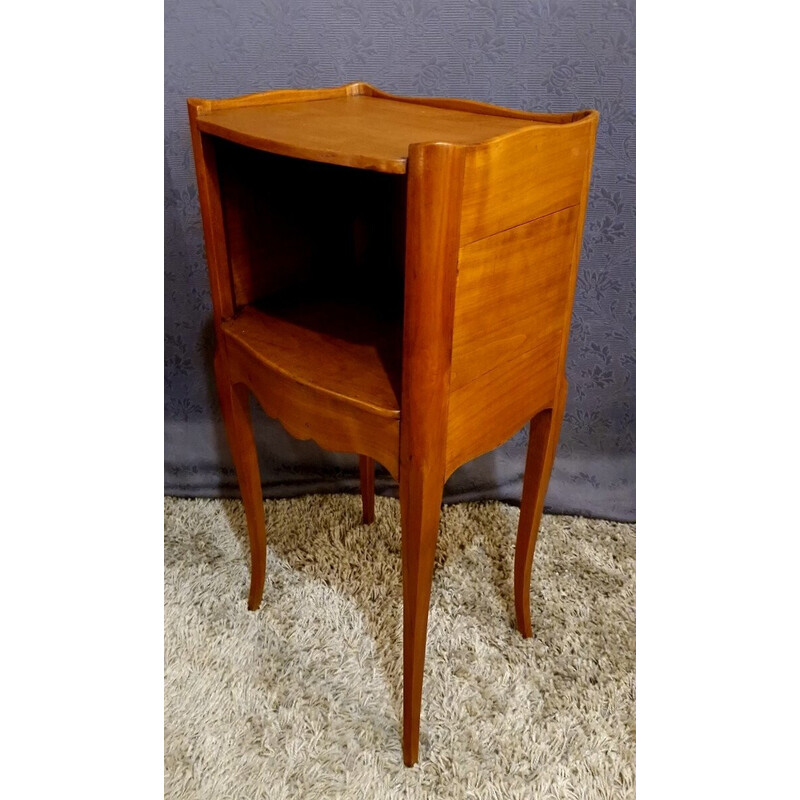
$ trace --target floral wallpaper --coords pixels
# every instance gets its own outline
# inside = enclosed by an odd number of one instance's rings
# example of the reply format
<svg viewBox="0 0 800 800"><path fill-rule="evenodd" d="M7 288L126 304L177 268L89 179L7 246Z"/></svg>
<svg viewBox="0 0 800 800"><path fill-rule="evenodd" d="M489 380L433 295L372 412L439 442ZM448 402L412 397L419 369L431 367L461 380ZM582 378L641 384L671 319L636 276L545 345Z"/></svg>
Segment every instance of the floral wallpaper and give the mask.
<svg viewBox="0 0 800 800"><path fill-rule="evenodd" d="M165 493L177 495L206 496L236 494L236 480L225 440L213 383L211 307L185 101L190 96L217 98L277 88L326 87L361 79L391 93L461 97L527 110L558 111L597 108L600 120L567 363L570 392L546 508L555 513L577 513L622 520L635 518L635 6L630 0L221 0L165 0ZM357 459L353 455L325 453L312 442L295 441L256 407L254 413L266 496L284 496L311 491L349 491L357 487ZM465 465L448 481L444 500L519 499L527 438L527 429L496 450ZM383 472L377 482L379 491L397 496L395 483Z"/></svg>

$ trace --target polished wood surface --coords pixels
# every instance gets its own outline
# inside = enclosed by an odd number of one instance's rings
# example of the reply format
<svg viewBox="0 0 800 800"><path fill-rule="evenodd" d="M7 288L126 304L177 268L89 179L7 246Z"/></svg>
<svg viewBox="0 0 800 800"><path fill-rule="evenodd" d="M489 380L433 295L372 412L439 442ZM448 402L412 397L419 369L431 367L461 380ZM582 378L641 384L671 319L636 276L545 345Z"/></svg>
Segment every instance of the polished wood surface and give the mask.
<svg viewBox="0 0 800 800"><path fill-rule="evenodd" d="M516 545L514 575L516 625L525 638L533 636L530 609L530 586L533 557L544 505L546 491L553 465L567 394L567 382L563 379L559 385L558 393L554 407L542 410L531 420Z"/></svg>
<svg viewBox="0 0 800 800"><path fill-rule="evenodd" d="M273 307L247 306L237 316L222 323L221 330L229 354L234 358L229 371L253 392L268 415L280 420L284 427L296 438L314 440L325 449L366 454L382 463L396 479L399 474L399 409L401 324L378 316L369 307L316 301Z"/></svg>
<svg viewBox="0 0 800 800"><path fill-rule="evenodd" d="M267 415L278 420L291 435L300 440L313 440L324 449L333 451L365 454L382 464L395 479L399 479L399 448L400 428L399 419L373 413L362 405L351 403L348 397L324 391L300 381L282 371L265 368L265 362L240 345L233 337L226 346L230 357L228 374L233 382L242 383L252 392Z"/></svg>
<svg viewBox="0 0 800 800"><path fill-rule="evenodd" d="M188 100L188 108L200 207L203 228L215 327L218 333L221 320L232 317L234 306L228 264L228 255L223 218L223 206L221 200L214 142L201 134L198 125L198 115L202 101Z"/></svg>
<svg viewBox="0 0 800 800"><path fill-rule="evenodd" d="M457 266L461 184L464 161L464 151L448 144L411 145L409 161L408 207L400 455L400 495L402 540L404 619L404 724L403 749L405 765L413 765L418 759L419 730L429 601L445 474L451 349Z"/></svg>
<svg viewBox="0 0 800 800"><path fill-rule="evenodd" d="M468 460L501 444L525 425L539 409L552 403L558 374L558 364L571 265L572 246L577 230L578 212L574 206L478 240L460 248L453 337L447 455L447 475Z"/></svg>
<svg viewBox="0 0 800 800"><path fill-rule="evenodd" d="M394 97L362 82L329 89L275 91L222 100L188 100L217 336L215 364L222 411L247 513L252 562L249 608L257 608L263 593L266 541L259 475L248 405L250 394L295 437L316 440L323 448L358 454L363 522L374 520L374 473L376 460L398 481L401 511L404 639L403 758L409 766L418 760L428 612L444 480L460 465L500 444L531 422L515 562L515 605L520 633L531 636L530 579L535 545L566 398L564 367L598 116L593 110L539 115L459 99Z"/></svg>
<svg viewBox="0 0 800 800"><path fill-rule="evenodd" d="M399 174L406 172L409 145L413 143L444 142L455 144L476 144L514 131L575 121L584 112L563 114L541 114L517 111L464 100L440 98L401 98L382 92L363 82L326 90L293 90L256 94L228 100L190 100L197 110L199 131L252 148L296 158Z"/></svg>
<svg viewBox="0 0 800 800"><path fill-rule="evenodd" d="M597 116L589 115L571 123L560 125L536 125L469 149L465 172L461 235L461 243L465 244L581 203L585 181L588 155L586 141L595 135Z"/></svg>
<svg viewBox="0 0 800 800"><path fill-rule="evenodd" d="M380 318L370 313L371 309L317 300L276 309L253 306L244 308L240 314L221 325L226 337L237 346L245 350L266 369L280 373L296 382L322 394L327 394L381 417L396 419L400 418L400 351L402 331L400 325Z"/></svg>
<svg viewBox="0 0 800 800"><path fill-rule="evenodd" d="M494 105L477 101L458 98L396 96L382 91L367 83L362 82L347 85L344 89L351 95L357 94L399 101L412 104L431 106L439 108L464 111L484 115L491 115L524 120L529 123L562 124L576 121L592 113L588 111L553 113L531 112Z"/></svg>
<svg viewBox="0 0 800 800"><path fill-rule="evenodd" d="M392 173L406 173L409 142L444 141L465 144L479 142L529 125L529 121L503 116L478 114L467 111L406 103L377 97L345 95L311 102L284 103L273 105L226 108L210 112L199 119L200 130L242 145L278 154L328 163Z"/></svg>

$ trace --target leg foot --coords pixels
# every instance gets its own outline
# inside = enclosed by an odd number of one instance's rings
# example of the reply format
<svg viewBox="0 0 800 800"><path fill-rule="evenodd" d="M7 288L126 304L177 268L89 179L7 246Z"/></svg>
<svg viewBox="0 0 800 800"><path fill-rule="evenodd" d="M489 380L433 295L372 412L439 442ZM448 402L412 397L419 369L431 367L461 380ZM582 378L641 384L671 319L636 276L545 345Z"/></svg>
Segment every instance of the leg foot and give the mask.
<svg viewBox="0 0 800 800"><path fill-rule="evenodd" d="M400 490L402 537L404 626L404 661L403 752L405 766L412 766L418 759L422 690L429 606L435 551L440 516L443 484L425 477L421 468L411 468L406 474L401 473Z"/></svg>

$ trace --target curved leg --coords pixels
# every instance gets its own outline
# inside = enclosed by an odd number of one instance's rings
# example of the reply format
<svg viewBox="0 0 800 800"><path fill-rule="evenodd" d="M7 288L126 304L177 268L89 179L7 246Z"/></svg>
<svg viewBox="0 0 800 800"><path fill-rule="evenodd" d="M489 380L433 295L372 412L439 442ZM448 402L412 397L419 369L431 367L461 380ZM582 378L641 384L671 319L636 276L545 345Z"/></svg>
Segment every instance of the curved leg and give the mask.
<svg viewBox="0 0 800 800"><path fill-rule="evenodd" d="M222 413L238 479L246 517L250 542L251 560L251 580L248 604L250 610L258 610L263 594L265 581L266 559L266 531L262 489L256 449L251 420L249 404L249 392L243 384L232 384L222 356L217 354L215 358L215 368Z"/></svg>
<svg viewBox="0 0 800 800"><path fill-rule="evenodd" d="M564 411L568 384L565 379L560 382L555 408L542 410L531 422L515 555L514 584L517 627L524 637L532 637L532 630L530 608L530 584L533 556L543 509L544 501L552 469Z"/></svg>
<svg viewBox="0 0 800 800"><path fill-rule="evenodd" d="M426 476L421 467L413 467L400 475L404 624L403 642L404 648L403 753L405 766L412 766L418 759L421 705L428 616L435 551L441 508L443 484Z"/></svg>
<svg viewBox="0 0 800 800"><path fill-rule="evenodd" d="M366 456L360 455L359 458L360 482L360 488L362 503L362 520L363 524L371 524L374 520L374 473L375 471L374 460Z"/></svg>

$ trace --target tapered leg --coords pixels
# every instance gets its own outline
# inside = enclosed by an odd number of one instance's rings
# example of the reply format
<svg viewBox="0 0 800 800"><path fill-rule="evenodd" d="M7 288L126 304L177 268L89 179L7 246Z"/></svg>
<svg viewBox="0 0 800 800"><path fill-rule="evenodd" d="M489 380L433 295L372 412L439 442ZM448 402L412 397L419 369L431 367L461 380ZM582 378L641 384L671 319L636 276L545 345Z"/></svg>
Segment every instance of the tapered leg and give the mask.
<svg viewBox="0 0 800 800"><path fill-rule="evenodd" d="M412 766L418 759L421 703L428 614L435 550L445 478L456 279L458 266L462 187L465 173L466 149L441 143L410 146L407 175L407 230L406 234L399 475L399 488L401 511L404 617L404 656L403 753L405 765Z"/></svg>
<svg viewBox="0 0 800 800"><path fill-rule="evenodd" d="M374 460L366 456L360 455L359 458L360 482L360 488L362 503L362 521L365 525L374 522L374 475L375 471Z"/></svg>
<svg viewBox="0 0 800 800"><path fill-rule="evenodd" d="M443 483L425 477L423 469L414 467L405 472L401 471L400 490L402 538L403 592L404 614L404 693L403 716L403 752L405 765L412 766L418 759L421 703L429 605L436 543L440 518Z"/></svg>
<svg viewBox="0 0 800 800"><path fill-rule="evenodd" d="M515 556L514 584L517 627L524 637L532 637L532 630L530 608L530 584L533 556L543 509L544 501L551 474L563 416L567 389L567 380L562 380L554 409L544 409L531 420Z"/></svg>
<svg viewBox="0 0 800 800"><path fill-rule="evenodd" d="M222 412L228 439L236 470L246 516L250 542L251 560L251 580L248 604L250 610L258 609L263 595L265 580L266 558L266 532L262 488L249 405L249 392L243 384L231 384L222 356L215 356L215 368Z"/></svg>

